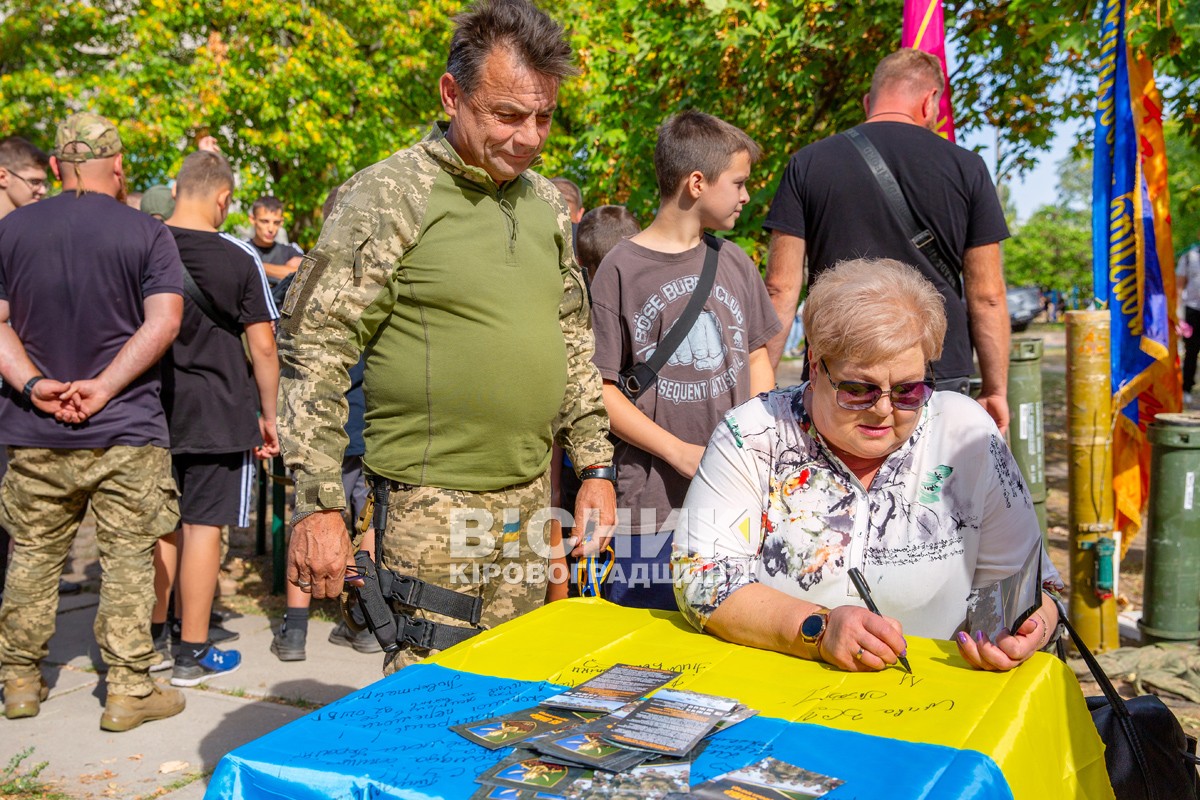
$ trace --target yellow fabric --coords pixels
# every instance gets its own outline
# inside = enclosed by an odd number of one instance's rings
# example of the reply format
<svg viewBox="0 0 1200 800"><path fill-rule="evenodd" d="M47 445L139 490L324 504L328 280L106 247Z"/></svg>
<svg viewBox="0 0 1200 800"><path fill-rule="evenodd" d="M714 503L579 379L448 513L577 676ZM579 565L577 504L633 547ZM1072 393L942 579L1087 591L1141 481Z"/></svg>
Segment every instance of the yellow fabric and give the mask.
<svg viewBox="0 0 1200 800"><path fill-rule="evenodd" d="M950 642L908 637L912 677L898 667L871 674L844 673L819 663L731 644L693 630L679 614L623 608L597 599L574 599L549 605L433 657L430 663L480 674L576 685L619 662L676 670L683 674L672 686L736 698L766 716L823 725L882 737L974 750L989 756L1002 770L1016 799L1076 798L1113 799L1104 764L1101 744L1075 677L1065 665L1048 655L1038 654L1020 668L1004 674L972 670Z"/></svg>

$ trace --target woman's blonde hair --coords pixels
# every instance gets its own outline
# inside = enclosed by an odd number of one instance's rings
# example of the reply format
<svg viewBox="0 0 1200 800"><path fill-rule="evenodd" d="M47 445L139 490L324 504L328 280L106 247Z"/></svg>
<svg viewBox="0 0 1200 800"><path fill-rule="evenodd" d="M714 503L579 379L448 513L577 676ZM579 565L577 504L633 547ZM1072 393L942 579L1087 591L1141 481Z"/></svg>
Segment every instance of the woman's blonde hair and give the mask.
<svg viewBox="0 0 1200 800"><path fill-rule="evenodd" d="M914 268L895 259L858 259L841 262L819 275L808 294L802 314L810 362L815 363L822 358L868 364L885 362L918 345L928 363L941 357L947 324L942 296L931 283Z"/></svg>

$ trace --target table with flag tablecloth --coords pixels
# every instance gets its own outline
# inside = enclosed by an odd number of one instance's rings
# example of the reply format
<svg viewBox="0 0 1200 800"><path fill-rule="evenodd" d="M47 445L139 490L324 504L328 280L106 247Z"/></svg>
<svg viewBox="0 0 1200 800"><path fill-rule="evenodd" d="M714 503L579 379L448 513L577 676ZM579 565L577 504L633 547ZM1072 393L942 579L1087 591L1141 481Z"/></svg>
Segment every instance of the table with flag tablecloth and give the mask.
<svg viewBox="0 0 1200 800"><path fill-rule="evenodd" d="M899 668L853 675L822 664L724 642L691 629L679 614L624 608L600 600L578 599L554 603L402 670L225 755L211 778L206 798L467 798L478 788L473 779L511 751L489 751L458 736L446 727L521 709L622 662L680 671L672 687L735 698L760 714L714 735L692 768L692 785L769 756L844 781L826 798L996 799L1112 798L1100 743L1076 680L1064 664L1043 653L1007 674L972 670L950 642L908 637L911 675Z"/></svg>

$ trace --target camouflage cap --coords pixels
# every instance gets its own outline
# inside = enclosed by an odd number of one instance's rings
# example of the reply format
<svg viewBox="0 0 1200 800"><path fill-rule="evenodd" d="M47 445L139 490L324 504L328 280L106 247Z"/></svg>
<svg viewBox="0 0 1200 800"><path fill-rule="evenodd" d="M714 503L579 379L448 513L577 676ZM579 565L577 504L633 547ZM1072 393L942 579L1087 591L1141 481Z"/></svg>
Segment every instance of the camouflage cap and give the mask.
<svg viewBox="0 0 1200 800"><path fill-rule="evenodd" d="M144 192L141 201L140 210L148 214L164 219L171 217L174 211L175 203L171 193L170 187L163 185L157 185L151 187Z"/></svg>
<svg viewBox="0 0 1200 800"><path fill-rule="evenodd" d="M116 127L104 117L86 112L72 114L58 127L55 143L55 155L61 162L78 162L111 157L121 153L122 145Z"/></svg>

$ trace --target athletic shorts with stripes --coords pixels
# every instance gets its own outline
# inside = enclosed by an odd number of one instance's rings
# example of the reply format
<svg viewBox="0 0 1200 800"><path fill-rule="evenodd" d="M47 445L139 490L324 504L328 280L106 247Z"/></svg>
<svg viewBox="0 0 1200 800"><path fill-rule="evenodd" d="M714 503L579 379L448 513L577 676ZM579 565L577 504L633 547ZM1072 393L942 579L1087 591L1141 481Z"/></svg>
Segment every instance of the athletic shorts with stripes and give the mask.
<svg viewBox="0 0 1200 800"><path fill-rule="evenodd" d="M211 454L172 454L172 470L180 495L179 501L181 522L185 524L248 527L255 475L253 451Z"/></svg>

